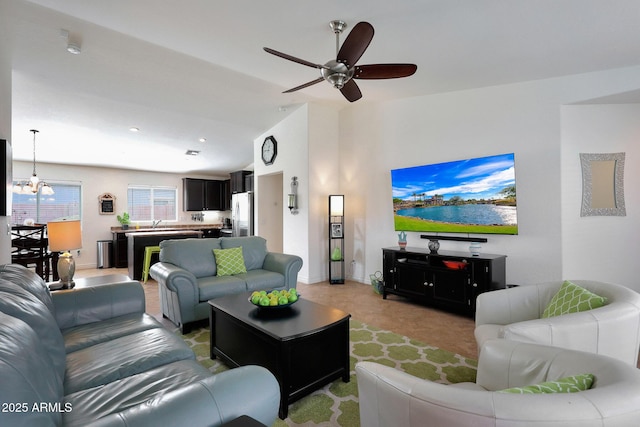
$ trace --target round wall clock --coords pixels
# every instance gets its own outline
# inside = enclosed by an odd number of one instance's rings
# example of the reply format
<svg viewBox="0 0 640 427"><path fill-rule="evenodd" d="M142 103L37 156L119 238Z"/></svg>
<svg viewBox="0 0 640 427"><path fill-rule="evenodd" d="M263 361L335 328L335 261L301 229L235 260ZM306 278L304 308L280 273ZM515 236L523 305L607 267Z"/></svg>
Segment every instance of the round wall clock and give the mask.
<svg viewBox="0 0 640 427"><path fill-rule="evenodd" d="M262 147L262 159L265 165L269 165L273 164L277 154L277 142L273 136L268 136L264 141Z"/></svg>

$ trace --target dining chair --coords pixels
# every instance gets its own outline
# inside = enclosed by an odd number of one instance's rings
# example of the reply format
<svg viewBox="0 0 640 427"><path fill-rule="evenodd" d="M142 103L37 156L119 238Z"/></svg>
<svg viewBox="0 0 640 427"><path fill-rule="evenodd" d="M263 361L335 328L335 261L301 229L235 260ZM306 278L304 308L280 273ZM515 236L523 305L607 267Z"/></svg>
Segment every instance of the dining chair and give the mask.
<svg viewBox="0 0 640 427"><path fill-rule="evenodd" d="M51 264L52 256L48 249L48 240L46 236L46 225L37 225L14 225L11 229L11 255L12 263L20 264L26 267L34 267L37 274L45 280L48 280L52 271Z"/></svg>

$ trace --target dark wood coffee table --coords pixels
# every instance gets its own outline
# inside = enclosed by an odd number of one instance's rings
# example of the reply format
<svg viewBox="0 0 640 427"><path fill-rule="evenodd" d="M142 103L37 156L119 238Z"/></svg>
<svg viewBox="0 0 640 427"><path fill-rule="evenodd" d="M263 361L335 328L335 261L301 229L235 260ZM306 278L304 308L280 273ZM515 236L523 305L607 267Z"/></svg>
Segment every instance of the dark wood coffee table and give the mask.
<svg viewBox="0 0 640 427"><path fill-rule="evenodd" d="M281 393L279 416L282 420L288 416L288 405L340 376L345 383L350 381L349 330L349 313L300 298L295 304L289 307L274 309L261 309L248 302L249 294L243 293L210 300L210 329L211 333L210 354L212 359L219 357L233 367L248 365L258 365L269 369L279 381Z"/></svg>

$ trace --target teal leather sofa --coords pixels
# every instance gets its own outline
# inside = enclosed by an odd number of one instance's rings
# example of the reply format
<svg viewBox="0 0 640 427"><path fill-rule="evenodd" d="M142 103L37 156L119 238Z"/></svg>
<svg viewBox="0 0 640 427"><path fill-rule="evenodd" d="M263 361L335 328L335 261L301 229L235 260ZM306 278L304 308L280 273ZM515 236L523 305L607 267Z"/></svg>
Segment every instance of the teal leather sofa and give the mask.
<svg viewBox="0 0 640 427"><path fill-rule="evenodd" d="M296 255L268 252L265 238L257 236L243 237L199 238L161 241L160 246L159 262L154 264L150 270L150 276L158 282L163 315L181 328L182 333L189 333L193 322L209 318L209 300L226 295L257 290L277 290L296 288L297 276L302 266L302 259ZM213 249L226 249L241 247L247 272L230 276L219 276Z"/></svg>
<svg viewBox="0 0 640 427"><path fill-rule="evenodd" d="M0 265L0 406L0 426L72 426L85 427L138 426L219 426L245 414L267 425L272 425L277 415L280 397L278 382L268 370L257 366L240 367L214 375L196 362L194 354L179 335L169 331L145 312L144 292L140 283L131 281L51 293L40 277L20 265Z"/></svg>

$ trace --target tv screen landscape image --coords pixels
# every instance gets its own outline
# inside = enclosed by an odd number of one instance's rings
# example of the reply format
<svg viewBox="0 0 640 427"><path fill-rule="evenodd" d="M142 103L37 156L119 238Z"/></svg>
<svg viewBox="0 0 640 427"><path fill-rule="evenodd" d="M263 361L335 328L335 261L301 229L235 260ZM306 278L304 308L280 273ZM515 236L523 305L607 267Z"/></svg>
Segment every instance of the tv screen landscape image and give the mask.
<svg viewBox="0 0 640 427"><path fill-rule="evenodd" d="M391 176L395 231L460 233L499 234L518 235L515 168L515 157L513 153L391 170Z"/></svg>

